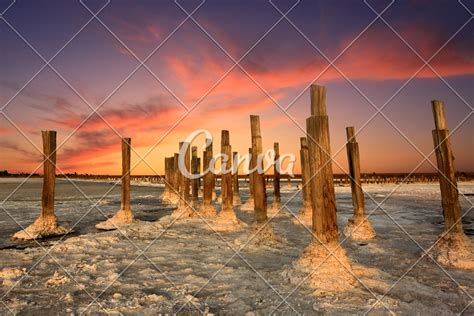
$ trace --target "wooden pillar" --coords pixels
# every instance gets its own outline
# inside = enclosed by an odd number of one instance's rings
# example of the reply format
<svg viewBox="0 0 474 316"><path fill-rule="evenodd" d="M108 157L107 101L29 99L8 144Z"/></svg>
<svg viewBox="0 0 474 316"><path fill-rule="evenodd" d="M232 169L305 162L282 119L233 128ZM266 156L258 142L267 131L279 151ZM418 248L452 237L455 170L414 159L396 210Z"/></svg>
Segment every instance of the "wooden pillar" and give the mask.
<svg viewBox="0 0 474 316"><path fill-rule="evenodd" d="M315 85L311 85L311 116L306 120L310 173L311 201L313 213L312 219L313 223L313 231L317 238L323 243L328 243L338 240L338 229L336 215L335 193L333 181L332 162L330 151L329 126L328 117L326 111L326 96L324 87Z"/></svg>
<svg viewBox="0 0 474 316"><path fill-rule="evenodd" d="M350 179L354 213L354 217L364 217L365 209L364 192L363 194L360 172L360 166L359 147L356 141L354 127L346 127L347 142L346 147L348 160Z"/></svg>
<svg viewBox="0 0 474 316"><path fill-rule="evenodd" d="M302 218L307 218L312 219L311 200L311 187L309 182L310 176L309 157L308 146L306 137L300 137L300 144L301 148L300 151L301 169L302 187L303 207L301 208L299 216Z"/></svg>
<svg viewBox="0 0 474 316"><path fill-rule="evenodd" d="M198 191L197 189L198 195L199 198L199 193L202 192L201 190L202 181L202 177L200 176L197 180L197 185ZM201 174L201 158L197 158L197 173L200 174Z"/></svg>
<svg viewBox="0 0 474 316"><path fill-rule="evenodd" d="M197 175L199 173L198 168L199 168L199 164L197 154L197 148L198 147L194 146L191 148L192 154L192 158L191 165L192 173L193 175ZM193 179L192 182L192 200L194 206L198 203L199 183L199 179Z"/></svg>
<svg viewBox="0 0 474 316"><path fill-rule="evenodd" d="M230 142L229 130L222 130L221 137L221 152L226 158L222 165L221 182L222 212L233 212L233 199L232 176L232 152Z"/></svg>
<svg viewBox="0 0 474 316"><path fill-rule="evenodd" d="M122 141L122 190L121 209L126 213L130 214L127 216L133 217L131 213L130 204L130 181L131 149L131 138L123 138Z"/></svg>
<svg viewBox="0 0 474 316"><path fill-rule="evenodd" d="M179 206L181 209L189 207L188 206L189 201L190 203L190 179L184 175L180 172L179 171L181 182L180 180L181 186L181 198L179 202ZM187 146L188 148L184 154L184 166L189 174L191 172L190 163L190 153L189 144L188 144L184 142L180 142L180 155L182 154L181 152L182 146Z"/></svg>
<svg viewBox="0 0 474 316"><path fill-rule="evenodd" d="M122 138L122 184L121 207L119 211L111 218L103 222L97 224L96 228L104 230L113 230L122 225L128 224L132 223L134 219L132 211L130 207L130 183L131 179L130 172L131 159L130 155L131 151L131 138Z"/></svg>
<svg viewBox="0 0 474 316"><path fill-rule="evenodd" d="M42 201L42 205L41 216L45 218L51 217L52 218L56 218L54 211L55 184L56 174L56 131L42 131L43 147L43 167L44 173L43 180Z"/></svg>
<svg viewBox="0 0 474 316"><path fill-rule="evenodd" d="M211 140L207 138L206 142L208 145L203 153L203 171L209 170L203 175L203 201L200 209L200 213L204 216L212 216L216 215L216 213L212 203L213 197L213 193L215 182L215 176L209 169L209 165L213 157L213 145Z"/></svg>
<svg viewBox="0 0 474 316"><path fill-rule="evenodd" d="M274 150L275 154L274 161L274 165L273 186L273 190L274 188L273 197L272 208L275 209L279 209L281 206L280 182L280 168L281 170L280 162L279 143L274 143Z"/></svg>
<svg viewBox="0 0 474 316"><path fill-rule="evenodd" d="M241 203L241 201L239 189L239 185L238 168L238 162L239 156L238 152L233 152L233 161L232 165L234 170L233 179L233 201L234 205L237 205Z"/></svg>
<svg viewBox="0 0 474 316"><path fill-rule="evenodd" d="M262 169L260 173L257 169L252 175L253 179L253 189L254 205L255 219L257 223L264 223L267 219L267 200L266 193L265 180L263 170L263 161L257 158L262 155L263 151L259 116L255 115L251 115L250 118L251 125L252 147L252 159L253 165L259 167L258 169Z"/></svg>
<svg viewBox="0 0 474 316"><path fill-rule="evenodd" d="M288 175L287 180L287 187L290 188L292 187L291 179L290 175Z"/></svg>
<svg viewBox="0 0 474 316"><path fill-rule="evenodd" d="M435 129L432 131L436 155L442 202L445 230L457 234L464 234L461 218L461 210L459 201L457 185L454 167L454 159L451 147L451 143L447 127L444 107L444 103L442 101L434 100L432 102L432 106L435 124Z"/></svg>
<svg viewBox="0 0 474 316"><path fill-rule="evenodd" d="M179 168L179 155L178 153L174 153L173 160L173 177L174 189L175 189L173 193L175 194L175 198L178 198L179 192L180 194L181 186L180 187L181 182Z"/></svg>
<svg viewBox="0 0 474 316"><path fill-rule="evenodd" d="M167 201L169 201L170 198L172 194L172 189L171 189L173 181L172 178L173 157L165 157L165 172L164 183L165 187L163 195L163 199Z"/></svg>
<svg viewBox="0 0 474 316"><path fill-rule="evenodd" d="M56 131L42 131L43 149L43 182L41 206L41 210L40 215L34 223L25 229L16 233L11 237L14 239L28 240L51 236L56 236L63 235L68 233L68 229L58 226L57 218L54 212L55 187L56 171Z"/></svg>
<svg viewBox="0 0 474 316"><path fill-rule="evenodd" d="M251 199L253 204L253 177L251 173L249 173L249 199ZM252 154L252 148L249 148L249 169L251 170L254 168Z"/></svg>

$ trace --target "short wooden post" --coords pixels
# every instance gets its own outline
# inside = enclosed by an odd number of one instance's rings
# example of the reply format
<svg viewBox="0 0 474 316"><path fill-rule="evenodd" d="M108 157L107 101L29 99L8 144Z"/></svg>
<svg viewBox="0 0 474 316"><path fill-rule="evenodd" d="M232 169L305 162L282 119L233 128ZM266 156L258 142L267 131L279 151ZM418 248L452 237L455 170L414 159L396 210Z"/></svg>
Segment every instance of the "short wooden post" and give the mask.
<svg viewBox="0 0 474 316"><path fill-rule="evenodd" d="M178 153L174 153L173 160L173 173L174 191L176 202L179 200L179 196L181 188L181 182L179 168L179 155Z"/></svg>
<svg viewBox="0 0 474 316"><path fill-rule="evenodd" d="M302 191L303 205L299 212L298 216L301 221L305 224L312 224L312 219L311 196L311 189L309 181L310 177L309 156L307 138L302 136L300 139L300 155L301 167Z"/></svg>
<svg viewBox="0 0 474 316"><path fill-rule="evenodd" d="M208 139L206 141L207 146L205 151L203 153L203 171L207 171L203 177L203 201L200 210L201 216L210 217L215 216L216 212L212 203L213 197L213 193L215 182L215 176L209 169L209 165L213 158L213 145L212 140Z"/></svg>
<svg viewBox="0 0 474 316"><path fill-rule="evenodd" d="M122 138L122 184L121 207L119 211L111 218L104 222L102 222L96 225L96 228L104 230L113 230L120 226L125 224L129 224L133 222L133 214L130 207L130 182L131 178L130 176L131 154L131 138Z"/></svg>
<svg viewBox="0 0 474 316"><path fill-rule="evenodd" d="M251 173L250 172L248 176L249 180L249 201L250 199L253 205L253 177ZM249 152L248 150L249 156L249 168L251 171L254 167L253 162L254 164L254 162L252 158L252 148L249 148Z"/></svg>
<svg viewBox="0 0 474 316"><path fill-rule="evenodd" d="M222 212L233 212L233 199L232 176L232 154L230 142L230 138L229 131L223 130L221 134L221 152L225 158L222 165L221 182Z"/></svg>
<svg viewBox="0 0 474 316"><path fill-rule="evenodd" d="M42 131L43 149L43 173L42 206L39 218L31 225L24 230L15 233L12 237L14 239L28 240L51 236L58 236L68 233L67 229L58 225L57 217L54 212L55 184L56 174L56 131Z"/></svg>
<svg viewBox="0 0 474 316"><path fill-rule="evenodd" d="M190 179L186 176L183 173L179 172L181 181L180 182L181 188L180 193L181 197L179 202L178 213L174 213L177 215L181 214L181 210L187 210L181 215L185 217L192 215L192 210L189 209L190 201ZM184 167L189 174L191 170L190 162L191 164L190 156L190 152L189 143L184 142L180 142L180 155L182 154L181 149L185 146L188 148L184 154Z"/></svg>
<svg viewBox="0 0 474 316"><path fill-rule="evenodd" d="M197 154L197 148L198 147L194 146L191 148L192 154L192 159L191 164L192 174L196 176L199 172L198 173L199 164ZM198 202L199 186L199 179L197 178L192 180L192 198L193 206L196 206Z"/></svg>
<svg viewBox="0 0 474 316"><path fill-rule="evenodd" d="M364 217L365 207L364 194L362 190L362 186L360 174L360 166L359 147L356 141L355 136L355 132L354 127L346 127L347 142L346 147L348 160L350 180L352 196L354 212L354 217Z"/></svg>
<svg viewBox="0 0 474 316"><path fill-rule="evenodd" d="M451 141L449 135L449 131L447 128L444 106L444 102L437 100L433 100L432 106L435 124L435 129L432 131L436 155L441 194L445 229L447 233L449 231L455 234L464 234L461 218L461 211L458 194L457 184L454 167L454 159L451 147Z"/></svg>
<svg viewBox="0 0 474 316"><path fill-rule="evenodd" d="M238 152L233 152L233 161L232 165L234 170L233 179L233 201L234 205L238 205L241 204L241 201L239 189L239 183L238 168L238 164L239 156Z"/></svg>
<svg viewBox="0 0 474 316"><path fill-rule="evenodd" d="M360 164L359 147L356 141L354 127L346 127L347 143L346 145L349 169L350 182L352 195L353 207L353 216L349 220L347 225L343 231L345 236L351 236L352 239L359 240L368 240L374 238L376 235L374 230L368 219L365 219L365 204L360 172Z"/></svg>
<svg viewBox="0 0 474 316"><path fill-rule="evenodd" d="M310 173L311 200L313 213L312 219L313 223L313 231L318 240L323 243L329 243L338 240L338 229L336 215L335 193L333 181L332 164L329 134L329 126L328 117L326 111L326 96L324 87L315 85L311 85L311 116L306 120Z"/></svg>
<svg viewBox="0 0 474 316"><path fill-rule="evenodd" d="M273 187L273 197L272 208L275 210L279 210L281 206L280 182L280 168L281 170L280 162L279 143L274 143L274 150L275 154L274 161Z"/></svg>
<svg viewBox="0 0 474 316"><path fill-rule="evenodd" d="M163 196L163 200L169 203L173 203L173 198L174 192L173 192L175 184L174 183L174 156L170 156L172 157L166 157L165 160L165 190Z"/></svg>
<svg viewBox="0 0 474 316"><path fill-rule="evenodd" d="M262 145L262 140L260 128L260 121L259 116L255 115L251 115L250 118L251 126L252 148L252 164L257 167L257 170L253 172L252 176L253 178L253 189L254 207L255 219L258 224L263 223L267 220L267 198L266 193L265 180L263 170L263 161L257 158L262 155L263 150ZM261 172L258 171L259 168Z"/></svg>

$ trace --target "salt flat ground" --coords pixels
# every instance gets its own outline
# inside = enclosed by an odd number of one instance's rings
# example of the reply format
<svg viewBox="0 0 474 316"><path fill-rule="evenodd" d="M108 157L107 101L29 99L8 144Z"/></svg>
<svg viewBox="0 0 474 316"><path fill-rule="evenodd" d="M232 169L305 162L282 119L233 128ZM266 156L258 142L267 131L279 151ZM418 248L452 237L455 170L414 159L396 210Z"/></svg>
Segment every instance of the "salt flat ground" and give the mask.
<svg viewBox="0 0 474 316"><path fill-rule="evenodd" d="M442 268L428 258L421 259L422 248L428 249L442 231L442 221L439 188L437 184L376 185L365 186L367 213L378 235L373 241L355 242L341 237L342 245L351 261L356 282L352 290L341 294L321 293L317 296L303 283L300 287L284 273L300 255L311 239L310 233L301 225L293 223L290 212L297 213L302 203L294 183L292 189L282 183L282 203L289 202L270 222L279 241L272 246L246 245L239 254L234 254L253 233L250 228L235 232L216 233L200 218L172 221L168 216L174 208L161 202L162 187L153 186L132 186L132 203L137 223L119 231L99 232L93 226L115 212L120 207L120 187L106 182L75 181L74 185L64 180L57 180L56 211L62 225L74 227L75 232L66 238L24 243L13 242L8 239L18 228L17 222L25 227L36 218L40 209L41 179L27 180L13 195L9 194L25 179L0 179L0 201L6 199L0 220L0 314L52 315L59 314L114 314L205 313L238 315L275 313L284 315L325 313L336 314L358 313L383 314L397 313L430 315L463 313L467 315L474 315L474 306L469 304L474 294L474 272ZM469 211L473 203L474 183L460 183L459 188L466 196L461 198L465 230L472 239L474 216ZM343 228L352 212L351 196L349 187L336 187L339 227ZM251 223L253 214L236 207L237 216L246 223ZM249 194L244 187L241 194L244 203ZM370 309L387 291L387 295L380 302ZM375 207L382 201L382 209Z"/></svg>

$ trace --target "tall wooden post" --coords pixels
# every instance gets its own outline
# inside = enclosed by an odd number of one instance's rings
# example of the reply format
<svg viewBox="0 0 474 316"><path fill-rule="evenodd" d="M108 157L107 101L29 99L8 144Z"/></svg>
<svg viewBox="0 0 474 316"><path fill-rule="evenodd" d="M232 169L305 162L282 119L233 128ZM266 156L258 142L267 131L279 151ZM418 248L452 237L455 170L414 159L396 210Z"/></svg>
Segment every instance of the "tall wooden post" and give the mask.
<svg viewBox="0 0 474 316"><path fill-rule="evenodd" d="M229 131L223 130L221 134L221 153L226 157L226 161L222 163L221 184L222 208L221 212L233 212L233 199L232 176L232 153L231 149Z"/></svg>
<svg viewBox="0 0 474 316"><path fill-rule="evenodd" d="M442 101L434 100L432 102L432 106L435 124L435 129L432 131L436 155L441 193L445 230L457 234L464 234L461 218L461 210L459 201L457 185L454 167L454 159L451 147L451 141L449 135L449 131L447 128L444 104Z"/></svg>
<svg viewBox="0 0 474 316"><path fill-rule="evenodd" d="M199 164L197 154L197 148L198 147L194 146L191 148L192 152L192 159L191 164L192 174L197 176L198 172ZM199 180L198 178L192 180L192 198L193 206L196 206L198 202Z"/></svg>
<svg viewBox="0 0 474 316"><path fill-rule="evenodd" d="M326 95L324 86L311 85L311 115L306 121L309 158L310 174L311 199L313 214L312 218L313 222L313 231L320 242L325 243L333 242L338 240L338 230L336 214L335 192L333 182L332 163L330 146L328 117L326 111Z"/></svg>
<svg viewBox="0 0 474 316"><path fill-rule="evenodd" d="M131 138L122 138L122 184L121 191L122 189L121 202L121 209L111 218L104 222L102 222L96 225L96 228L104 230L112 230L116 229L119 225L129 224L133 222L133 215L130 206L130 184L131 146Z"/></svg>
<svg viewBox="0 0 474 316"><path fill-rule="evenodd" d="M39 218L31 225L24 230L15 233L12 237L14 239L28 240L51 236L57 236L66 234L68 230L58 225L57 217L54 212L55 184L56 174L56 131L42 131L43 149L43 173L42 206Z"/></svg>
<svg viewBox="0 0 474 316"><path fill-rule="evenodd" d="M43 162L44 173L43 178L42 203L42 207L41 216L44 218L56 218L54 211L55 184L56 174L56 131L42 131L43 145L43 151L44 155Z"/></svg>
<svg viewBox="0 0 474 316"><path fill-rule="evenodd" d="M241 204L240 192L239 191L239 185L238 168L238 164L239 156L238 152L233 152L233 161L232 165L234 170L233 179L233 201L234 205L238 205Z"/></svg>
<svg viewBox="0 0 474 316"><path fill-rule="evenodd" d="M354 127L346 127L347 143L346 145L349 169L350 180L354 213L353 214L352 218L350 218L347 225L343 231L345 235L357 240L366 240L374 238L376 234L369 221L365 217L365 204L360 172L360 164L359 147L356 141Z"/></svg>
<svg viewBox="0 0 474 316"><path fill-rule="evenodd" d="M443 101L433 100L432 106L435 124L435 128L432 132L437 161L444 220L444 232L434 245L433 249L434 255L437 261L446 266L453 267L461 269L474 270L474 244L469 237L466 236L463 230L462 221L461 209L459 201L457 185L454 166L454 159L451 147L450 135L447 126Z"/></svg>
<svg viewBox="0 0 474 316"><path fill-rule="evenodd" d="M281 170L280 162L279 143L274 143L274 151L275 153L274 162L273 187L273 197L272 208L275 210L279 210L281 206L280 182L280 168Z"/></svg>
<svg viewBox="0 0 474 316"><path fill-rule="evenodd" d="M300 155L301 167L302 191L303 205L299 212L298 216L302 223L311 225L312 223L311 193L311 185L308 181L310 180L309 156L307 138L302 136L300 139Z"/></svg>
<svg viewBox="0 0 474 316"><path fill-rule="evenodd" d="M127 217L133 218L130 207L130 169L131 161L130 157L131 153L131 138L123 138L122 141L122 193L121 208L124 212L128 213Z"/></svg>
<svg viewBox="0 0 474 316"><path fill-rule="evenodd" d="M213 157L213 145L211 140L207 138L206 143L208 144L205 151L203 153L203 171L209 170L203 175L203 201L200 210L201 216L211 217L216 215L216 212L212 203L213 197L213 193L215 181L215 176L209 169L209 165Z"/></svg>
<svg viewBox="0 0 474 316"><path fill-rule="evenodd" d="M253 189L254 205L255 219L258 224L263 223L267 220L267 198L266 193L265 180L263 170L263 161L257 158L262 155L263 151L259 116L255 115L251 115L250 118L251 125L252 147L252 165L260 168L262 172L258 172L258 170L254 171L252 175L253 179Z"/></svg>

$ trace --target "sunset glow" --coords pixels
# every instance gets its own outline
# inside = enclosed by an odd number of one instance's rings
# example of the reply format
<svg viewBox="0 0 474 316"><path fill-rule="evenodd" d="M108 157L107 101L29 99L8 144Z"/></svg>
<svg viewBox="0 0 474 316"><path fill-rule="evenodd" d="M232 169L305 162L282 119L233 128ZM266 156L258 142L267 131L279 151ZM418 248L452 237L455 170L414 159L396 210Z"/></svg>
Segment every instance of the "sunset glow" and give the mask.
<svg viewBox="0 0 474 316"><path fill-rule="evenodd" d="M354 1L273 1L275 6L265 1L188 1L170 2L134 1L133 8L122 1L114 1L101 9L97 20L77 1L43 1L25 2L17 1L5 14L0 22L0 103L3 112L0 116L0 169L12 172L41 172L41 130L56 130L58 134L58 163L59 173L120 174L120 137L132 137L132 174L163 174L164 158L178 151L178 142L197 129L207 129L213 133L218 144L222 128L229 130L233 150L246 154L250 145L249 114L258 114L261 118L264 147L268 149L278 140L281 152L294 153L298 158L299 138L304 135L306 118L309 114L309 85L313 82L327 87L327 106L330 123L332 153L335 157L334 173L346 173L345 126L355 126L360 147L362 172L433 172L435 163L431 131L433 127L430 100L444 100L458 171L474 171L474 145L472 112L474 67L472 34L473 24L464 22L470 15L462 6L426 1L399 1L382 14L388 26L367 6ZM106 3L97 1L84 1L94 14ZM0 0L0 12L7 8L11 1ZM288 22L277 10L288 12ZM48 68L42 59L53 59ZM426 154L433 164L422 162ZM374 115L384 105L383 114ZM186 15L196 9L190 20ZM327 62L337 58L332 66ZM146 58L145 66L139 67Z"/></svg>

